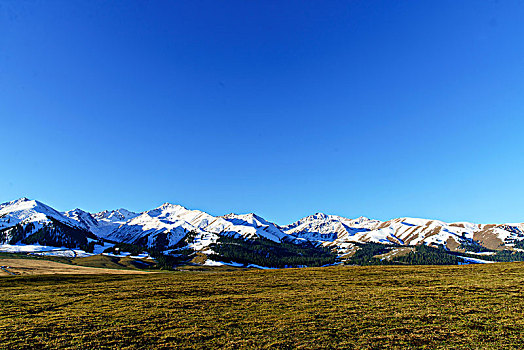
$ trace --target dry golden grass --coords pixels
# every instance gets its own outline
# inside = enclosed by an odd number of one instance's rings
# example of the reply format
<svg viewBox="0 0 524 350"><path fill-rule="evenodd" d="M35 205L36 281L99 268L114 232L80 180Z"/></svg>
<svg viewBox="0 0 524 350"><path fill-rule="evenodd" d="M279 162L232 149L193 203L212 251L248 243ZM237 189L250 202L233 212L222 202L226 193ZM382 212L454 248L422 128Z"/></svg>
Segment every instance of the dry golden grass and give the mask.
<svg viewBox="0 0 524 350"><path fill-rule="evenodd" d="M385 266L235 271L219 270L131 275L57 275L8 277L0 279L0 348L10 349L51 348L92 349L410 349L521 349L524 342L524 263L504 263L496 264L457 266Z"/></svg>
<svg viewBox="0 0 524 350"><path fill-rule="evenodd" d="M9 266L7 270L16 275L33 275L56 274L127 274L131 273L135 274L137 273L142 274L147 272L143 271L103 268L98 268L73 265L38 259L0 259L0 266ZM3 270L0 270L0 276L9 276L9 274Z"/></svg>

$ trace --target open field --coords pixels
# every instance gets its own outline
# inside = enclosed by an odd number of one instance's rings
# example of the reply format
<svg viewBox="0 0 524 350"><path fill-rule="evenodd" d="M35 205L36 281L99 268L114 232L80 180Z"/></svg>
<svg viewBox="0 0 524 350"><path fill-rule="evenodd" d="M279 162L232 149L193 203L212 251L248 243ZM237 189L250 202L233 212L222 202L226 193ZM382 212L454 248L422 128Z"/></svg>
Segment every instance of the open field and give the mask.
<svg viewBox="0 0 524 350"><path fill-rule="evenodd" d="M122 274L137 273L142 274L148 272L141 271L125 270L123 269L117 270L113 268L100 268L80 266L39 259L0 259L0 264L3 268L0 271L0 276L19 275L31 275L54 274Z"/></svg>
<svg viewBox="0 0 524 350"><path fill-rule="evenodd" d="M301 349L370 348L520 349L524 340L524 263L501 263L484 265L448 266L386 266L234 271L196 271L133 275L59 275L6 277L0 279L0 347L12 349L27 348L120 348L129 349L148 348L211 349L296 348Z"/></svg>

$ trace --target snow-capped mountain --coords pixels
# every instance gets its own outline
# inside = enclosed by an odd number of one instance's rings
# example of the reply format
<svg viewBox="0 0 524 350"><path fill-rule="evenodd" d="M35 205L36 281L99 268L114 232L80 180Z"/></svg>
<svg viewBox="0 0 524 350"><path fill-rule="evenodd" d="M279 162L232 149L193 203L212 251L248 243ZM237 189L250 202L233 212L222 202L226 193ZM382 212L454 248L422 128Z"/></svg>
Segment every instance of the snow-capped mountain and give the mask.
<svg viewBox="0 0 524 350"><path fill-rule="evenodd" d="M100 222L115 223L124 223L129 220L139 215L141 213L136 213L123 208L113 210L106 210L93 214L93 216L96 220Z"/></svg>
<svg viewBox="0 0 524 350"><path fill-rule="evenodd" d="M285 239L289 239L288 235L281 230L274 224L253 213L241 215L233 214L229 214L222 217L233 226L229 226L229 232L235 232L244 238L253 239L258 237L262 237L276 242L280 242Z"/></svg>
<svg viewBox="0 0 524 350"><path fill-rule="evenodd" d="M254 239L261 237L266 238L275 242L279 242L288 236L273 224L254 214L239 215L229 214L222 217L215 217L207 213L197 210L191 210L179 205L166 203L159 207L145 212L121 225L113 231L107 234L108 239L130 243L139 243L150 246L159 246L170 247L178 243L189 231L194 236L193 241L202 249L211 243L215 242L220 235ZM203 244L204 240L208 244Z"/></svg>
<svg viewBox="0 0 524 350"><path fill-rule="evenodd" d="M63 215L75 221L83 228L92 232L96 234L98 223L96 219L89 213L77 208L76 209L64 212Z"/></svg>
<svg viewBox="0 0 524 350"><path fill-rule="evenodd" d="M299 238L303 238L312 241L332 242L338 240L347 240L359 233L367 232L377 227L381 222L377 220L373 220L363 217L355 219L350 219L334 215L329 215L322 213L316 213L316 214L308 216L292 224L281 227L285 233Z"/></svg>
<svg viewBox="0 0 524 350"><path fill-rule="evenodd" d="M21 198L17 200L0 204L0 242L12 244L23 243L29 244L34 243L57 246L72 247L76 247L87 243L87 238L95 238L95 235L90 231L86 229L77 221L66 216L52 208L38 201L25 198Z"/></svg>
<svg viewBox="0 0 524 350"><path fill-rule="evenodd" d="M501 249L510 247L517 241L524 240L524 224L477 224L465 222L449 223L437 220L410 218L398 218L383 222L363 217L351 219L340 216L319 213L311 215L285 226L279 226L255 214L229 214L221 216L214 216L199 210L191 210L179 205L166 203L154 209L140 213L136 213L125 209L109 210L91 214L78 208L62 213L38 201L22 198L0 205L0 243L19 243L38 242L52 245L77 247L86 243L87 238L103 238L113 241L144 245L161 249L171 249L184 239L184 246L197 251L207 251L209 246L223 236L254 240L262 238L278 243L283 242L308 242L342 250L356 243L374 242L387 244L444 246L451 250L464 250L466 246L477 245L492 249Z"/></svg>
<svg viewBox="0 0 524 350"><path fill-rule="evenodd" d="M138 213L132 212L122 208L114 210L104 210L104 211L92 214L77 208L63 213L64 215L76 221L84 228L98 236L98 237L105 238L112 232L120 226L124 224L131 219L139 215Z"/></svg>
<svg viewBox="0 0 524 350"><path fill-rule="evenodd" d="M152 210L144 212L121 225L113 231L108 234L106 238L116 241L128 243L144 245L164 250L175 245L190 232L198 233L202 233L201 229L178 217L179 209L180 206L175 206L167 203Z"/></svg>
<svg viewBox="0 0 524 350"><path fill-rule="evenodd" d="M510 246L516 241L524 239L524 224L512 224L490 225L476 224L464 222L456 223L447 223L437 220L410 218L399 218L383 222L362 217L353 220L342 217L317 213L317 214L306 217L292 224L282 227L283 231L294 236L322 242L326 245L339 246L349 242L371 242L387 244L414 245L423 245L444 246L454 251L462 246L474 242L490 249L496 249L506 246Z"/></svg>
<svg viewBox="0 0 524 350"><path fill-rule="evenodd" d="M30 200L24 197L13 201L0 204L0 229L7 227L13 226L19 223L28 222L32 222L45 223L49 222L51 218L58 220L73 226L78 226L77 222L68 218L65 218L61 213L50 207L36 200Z"/></svg>

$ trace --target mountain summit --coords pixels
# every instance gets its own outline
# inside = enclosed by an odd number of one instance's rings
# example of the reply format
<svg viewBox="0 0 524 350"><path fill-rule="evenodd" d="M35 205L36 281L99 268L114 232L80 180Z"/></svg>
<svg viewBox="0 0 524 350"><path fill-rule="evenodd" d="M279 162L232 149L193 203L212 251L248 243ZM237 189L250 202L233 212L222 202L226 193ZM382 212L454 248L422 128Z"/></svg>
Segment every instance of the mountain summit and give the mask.
<svg viewBox="0 0 524 350"><path fill-rule="evenodd" d="M30 200L24 197L17 200L0 204L0 243L17 244L37 244L64 247L78 247L84 245L88 242L87 238L96 238L95 234L86 228L79 222L36 200Z"/></svg>
<svg viewBox="0 0 524 350"><path fill-rule="evenodd" d="M181 248L212 255L218 244L226 238L248 242L264 241L275 250L279 246L291 248L288 244L309 244L309 246L324 247L343 254L356 244L377 243L399 246L416 246L425 245L444 248L449 251L462 251L473 248L495 250L512 249L516 243L524 239L524 224L477 224L465 222L451 223L435 220L405 217L382 221L361 217L353 219L321 213L316 213L284 226L277 225L253 213L215 216L202 211L189 209L177 204L165 203L158 207L141 213L136 213L123 208L95 213L90 213L78 208L62 213L38 201L23 198L0 204L0 244L38 244L62 247L80 247L92 239L150 247L163 252Z"/></svg>

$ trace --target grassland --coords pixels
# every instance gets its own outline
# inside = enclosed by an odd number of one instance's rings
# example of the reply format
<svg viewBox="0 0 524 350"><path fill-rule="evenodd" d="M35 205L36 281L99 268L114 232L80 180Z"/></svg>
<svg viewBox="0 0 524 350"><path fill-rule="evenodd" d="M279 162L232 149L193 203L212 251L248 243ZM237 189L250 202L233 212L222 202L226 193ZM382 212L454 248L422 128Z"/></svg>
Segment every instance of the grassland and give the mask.
<svg viewBox="0 0 524 350"><path fill-rule="evenodd" d="M154 261L146 259L139 259L127 257L121 257L101 255L96 255L85 257L44 256L20 253L0 253L0 266L7 265L13 267L21 264L40 271L31 271L28 268L23 274L36 274L45 269L45 261L49 261L63 264L89 267L126 270L139 270L156 269ZM70 266L63 266L64 269L74 269ZM13 259L20 260L26 260L28 262L16 261ZM50 273L62 273L57 270Z"/></svg>
<svg viewBox="0 0 524 350"><path fill-rule="evenodd" d="M54 274L111 274L148 273L143 271L123 270L125 269L118 270L111 266L100 266L93 267L79 266L71 264L66 264L53 261L36 259L0 259L0 266L4 266L9 268L0 269L0 276L17 275L31 275ZM87 261L92 261L93 259Z"/></svg>
<svg viewBox="0 0 524 350"><path fill-rule="evenodd" d="M8 349L33 348L100 348L147 349L151 348L204 349L349 349L414 348L447 349L520 349L524 340L524 263L501 263L497 264L454 266L383 266L234 271L209 270L133 275L65 275L0 277L0 347Z"/></svg>

